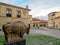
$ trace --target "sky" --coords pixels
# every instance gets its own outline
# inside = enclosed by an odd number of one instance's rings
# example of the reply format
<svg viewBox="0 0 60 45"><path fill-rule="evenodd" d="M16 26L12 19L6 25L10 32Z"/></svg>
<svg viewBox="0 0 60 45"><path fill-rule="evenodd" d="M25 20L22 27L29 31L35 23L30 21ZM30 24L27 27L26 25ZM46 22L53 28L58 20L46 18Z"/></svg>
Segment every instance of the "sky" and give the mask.
<svg viewBox="0 0 60 45"><path fill-rule="evenodd" d="M60 11L60 0L0 0L0 2L2 2L12 4L17 6L26 7L27 4L31 10L31 11L28 13L34 17L45 16L46 16L50 13L53 12L57 11L55 12Z"/></svg>

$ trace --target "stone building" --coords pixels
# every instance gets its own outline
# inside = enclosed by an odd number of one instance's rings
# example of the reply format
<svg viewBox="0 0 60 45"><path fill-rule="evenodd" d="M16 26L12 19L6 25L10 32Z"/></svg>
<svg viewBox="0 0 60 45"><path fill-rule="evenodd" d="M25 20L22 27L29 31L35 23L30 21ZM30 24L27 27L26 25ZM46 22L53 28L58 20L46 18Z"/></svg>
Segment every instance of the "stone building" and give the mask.
<svg viewBox="0 0 60 45"><path fill-rule="evenodd" d="M29 14L30 8L29 10L27 5L26 8L21 7L13 5L0 2L0 26L1 26L6 23L9 22L10 22L23 21L24 23L28 25L29 23Z"/></svg>
<svg viewBox="0 0 60 45"><path fill-rule="evenodd" d="M55 14L58 12L52 12L48 14L48 27L53 28L55 28Z"/></svg>
<svg viewBox="0 0 60 45"><path fill-rule="evenodd" d="M32 15L29 15L29 22L31 28L32 26Z"/></svg>
<svg viewBox="0 0 60 45"><path fill-rule="evenodd" d="M32 23L33 27L39 27L40 21L38 18L32 18Z"/></svg>
<svg viewBox="0 0 60 45"><path fill-rule="evenodd" d="M47 27L47 20L40 20L40 27Z"/></svg>
<svg viewBox="0 0 60 45"><path fill-rule="evenodd" d="M49 14L48 15L48 27L59 29L60 29L60 11L58 12L53 12Z"/></svg>
<svg viewBox="0 0 60 45"><path fill-rule="evenodd" d="M60 12L57 12L55 15L55 28L60 29Z"/></svg>

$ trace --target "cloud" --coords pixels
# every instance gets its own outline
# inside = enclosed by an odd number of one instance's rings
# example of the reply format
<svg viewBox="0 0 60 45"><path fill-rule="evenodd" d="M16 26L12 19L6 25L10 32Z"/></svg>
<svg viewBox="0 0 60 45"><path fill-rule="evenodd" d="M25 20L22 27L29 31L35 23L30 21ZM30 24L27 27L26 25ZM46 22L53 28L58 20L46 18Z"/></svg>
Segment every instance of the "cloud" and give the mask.
<svg viewBox="0 0 60 45"><path fill-rule="evenodd" d="M30 12L31 13L33 14L33 17L40 16L46 16L51 12L55 12L60 11L60 7L54 7L52 8L45 9L39 10L41 9L36 9Z"/></svg>
<svg viewBox="0 0 60 45"><path fill-rule="evenodd" d="M33 18L37 18L41 20L48 20L48 16L37 16Z"/></svg>
<svg viewBox="0 0 60 45"><path fill-rule="evenodd" d="M40 19L48 20L48 14L52 12L56 12L60 11L60 5L59 7L55 7L46 9L40 10L36 13L38 14L34 14L33 12L33 17L36 17Z"/></svg>
<svg viewBox="0 0 60 45"><path fill-rule="evenodd" d="M44 0L38 0L38 1L36 0L35 2L32 3L33 2L29 3L29 6L31 8L30 14L32 14L33 17L36 17L36 16L47 16L50 12L54 12L54 11L60 11L60 3L59 3L60 1L53 0L54 1L50 0L48 1L48 0L46 0L44 1ZM54 2L55 1L55 2Z"/></svg>

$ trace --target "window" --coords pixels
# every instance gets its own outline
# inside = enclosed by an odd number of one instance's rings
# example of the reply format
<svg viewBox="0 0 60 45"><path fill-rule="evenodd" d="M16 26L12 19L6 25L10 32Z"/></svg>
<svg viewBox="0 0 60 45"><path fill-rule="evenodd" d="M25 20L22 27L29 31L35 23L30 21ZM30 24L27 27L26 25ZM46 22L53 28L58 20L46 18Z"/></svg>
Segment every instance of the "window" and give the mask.
<svg viewBox="0 0 60 45"><path fill-rule="evenodd" d="M54 18L54 16L51 16L51 20L55 19Z"/></svg>
<svg viewBox="0 0 60 45"><path fill-rule="evenodd" d="M35 24L32 26L35 27Z"/></svg>
<svg viewBox="0 0 60 45"><path fill-rule="evenodd" d="M53 17L55 14L52 14Z"/></svg>
<svg viewBox="0 0 60 45"><path fill-rule="evenodd" d="M21 11L17 11L17 17L20 18L21 18Z"/></svg>
<svg viewBox="0 0 60 45"><path fill-rule="evenodd" d="M11 17L12 13L12 10L8 8L6 10L6 15L7 17Z"/></svg>
<svg viewBox="0 0 60 45"><path fill-rule="evenodd" d="M55 27L55 22L53 22L53 27Z"/></svg>

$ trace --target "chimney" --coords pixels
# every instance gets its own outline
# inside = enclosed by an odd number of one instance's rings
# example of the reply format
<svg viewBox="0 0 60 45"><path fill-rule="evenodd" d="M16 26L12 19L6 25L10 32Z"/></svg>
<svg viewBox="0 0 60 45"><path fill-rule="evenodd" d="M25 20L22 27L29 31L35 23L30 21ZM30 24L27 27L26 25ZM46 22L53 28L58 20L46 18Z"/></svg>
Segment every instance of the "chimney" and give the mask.
<svg viewBox="0 0 60 45"><path fill-rule="evenodd" d="M30 10L28 5L26 5L26 9L28 9L28 11L31 11L31 8Z"/></svg>
<svg viewBox="0 0 60 45"><path fill-rule="evenodd" d="M26 5L26 9L28 9L28 5Z"/></svg>

